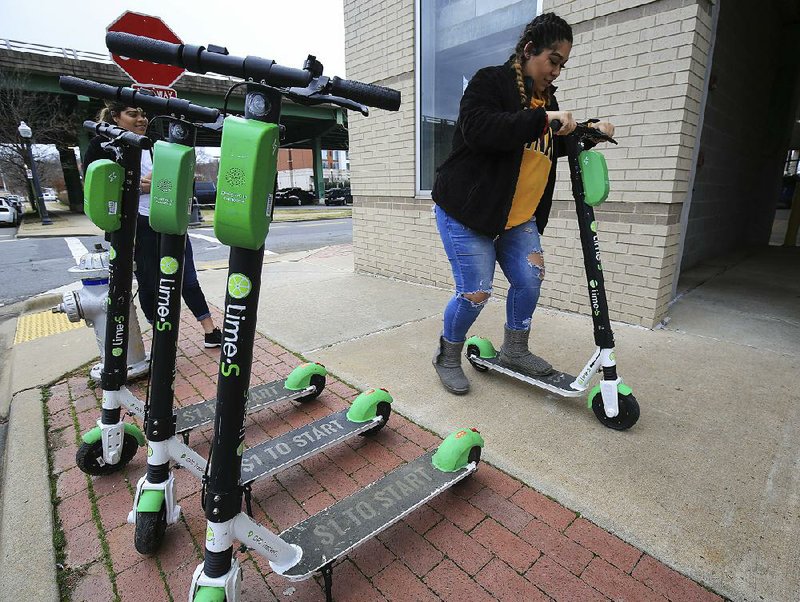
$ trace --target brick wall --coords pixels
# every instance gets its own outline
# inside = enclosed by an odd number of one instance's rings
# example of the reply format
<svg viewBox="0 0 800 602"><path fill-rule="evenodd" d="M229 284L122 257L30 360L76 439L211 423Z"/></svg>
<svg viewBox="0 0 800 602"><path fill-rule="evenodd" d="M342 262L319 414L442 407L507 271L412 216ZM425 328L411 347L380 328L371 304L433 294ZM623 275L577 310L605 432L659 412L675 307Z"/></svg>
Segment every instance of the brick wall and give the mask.
<svg viewBox="0 0 800 602"><path fill-rule="evenodd" d="M571 2L544 1L544 11L555 10L573 26L575 43L568 66L559 81L559 102L580 117L596 116L616 123L620 147L602 148L609 164L612 193L597 214L612 319L653 327L665 313L678 261L681 207L686 195L710 38L711 5L708 0L656 0L652 2L616 0L575 0ZM450 270L430 212L431 200L414 197L414 8L412 0L399 2L345 0L347 77L399 88L404 95L400 115L377 111L370 118L352 117L350 135L356 269L443 287L453 286ZM580 248L566 170L561 168L553 211L543 242L548 269L540 303L556 308L589 313ZM494 289L500 295L508 288L499 270Z"/></svg>

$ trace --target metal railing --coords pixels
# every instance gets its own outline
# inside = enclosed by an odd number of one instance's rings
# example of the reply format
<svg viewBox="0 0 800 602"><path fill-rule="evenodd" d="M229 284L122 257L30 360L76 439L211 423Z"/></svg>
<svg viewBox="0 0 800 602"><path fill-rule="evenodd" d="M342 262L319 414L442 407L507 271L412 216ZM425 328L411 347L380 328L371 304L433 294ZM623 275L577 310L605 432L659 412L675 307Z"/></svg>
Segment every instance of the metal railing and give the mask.
<svg viewBox="0 0 800 602"><path fill-rule="evenodd" d="M66 59L71 60L89 61L107 64L114 64L110 56L110 54L79 50L65 47L58 47L40 44L0 38L0 50L8 50ZM242 81L238 79L213 73L209 73L201 75L185 73L189 78L222 80L229 81Z"/></svg>

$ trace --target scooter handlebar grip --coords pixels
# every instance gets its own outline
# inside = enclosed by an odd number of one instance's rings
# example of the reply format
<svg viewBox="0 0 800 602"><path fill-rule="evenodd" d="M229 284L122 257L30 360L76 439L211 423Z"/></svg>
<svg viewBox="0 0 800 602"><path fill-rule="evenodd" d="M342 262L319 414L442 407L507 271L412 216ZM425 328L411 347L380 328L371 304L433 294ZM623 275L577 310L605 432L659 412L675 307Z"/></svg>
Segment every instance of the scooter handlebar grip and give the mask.
<svg viewBox="0 0 800 602"><path fill-rule="evenodd" d="M181 59L181 49L182 45L121 32L106 32L106 47L114 54L134 59L150 61L151 62L183 67Z"/></svg>
<svg viewBox="0 0 800 602"><path fill-rule="evenodd" d="M64 90L76 94L97 98L112 100L116 100L118 92L120 88L97 82L83 79L71 76L59 76L59 86Z"/></svg>
<svg viewBox="0 0 800 602"><path fill-rule="evenodd" d="M59 81L60 87L66 91L91 97L114 101L121 101L132 107L140 107L155 112L182 115L189 119L202 122L215 122L219 114L218 110L191 103L183 99L159 97L126 87L117 87L70 76L60 76Z"/></svg>
<svg viewBox="0 0 800 602"><path fill-rule="evenodd" d="M553 132L557 132L561 129L562 125L561 121L557 119L554 119L549 122L550 127Z"/></svg>
<svg viewBox="0 0 800 602"><path fill-rule="evenodd" d="M352 80L341 79L334 76L331 80L331 91L334 95L343 97L365 105L392 111L398 111L401 101L401 94L399 91L389 88Z"/></svg>
<svg viewBox="0 0 800 602"><path fill-rule="evenodd" d="M139 135L119 127L105 123L88 120L83 123L84 128L96 134L104 136L110 139L121 139L125 144L145 150L152 147L152 141L148 137Z"/></svg>

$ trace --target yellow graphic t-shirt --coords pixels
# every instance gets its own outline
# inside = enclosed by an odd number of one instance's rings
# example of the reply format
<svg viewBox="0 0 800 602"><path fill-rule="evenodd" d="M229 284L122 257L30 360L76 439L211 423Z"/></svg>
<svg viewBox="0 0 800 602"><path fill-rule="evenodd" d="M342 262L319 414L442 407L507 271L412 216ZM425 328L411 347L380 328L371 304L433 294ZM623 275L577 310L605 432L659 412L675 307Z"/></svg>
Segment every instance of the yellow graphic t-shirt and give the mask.
<svg viewBox="0 0 800 602"><path fill-rule="evenodd" d="M552 134L549 127L541 137L525 146L519 176L506 226L506 230L526 222L534 215L546 186L548 179L553 155ZM533 98L530 105L532 109L544 106L544 100Z"/></svg>

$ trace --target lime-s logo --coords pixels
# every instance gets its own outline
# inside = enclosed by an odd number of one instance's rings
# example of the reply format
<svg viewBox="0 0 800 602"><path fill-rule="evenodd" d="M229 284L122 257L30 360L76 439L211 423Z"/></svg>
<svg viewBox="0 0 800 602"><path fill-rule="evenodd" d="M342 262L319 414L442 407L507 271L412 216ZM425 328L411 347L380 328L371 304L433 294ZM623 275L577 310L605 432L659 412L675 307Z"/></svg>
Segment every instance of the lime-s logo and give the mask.
<svg viewBox="0 0 800 602"><path fill-rule="evenodd" d="M117 253L113 246L111 246L109 252L109 261L113 261L117 258Z"/></svg>
<svg viewBox="0 0 800 602"><path fill-rule="evenodd" d="M164 322L156 322L156 329L161 332L165 331L166 330L171 331L171 323L167 321L162 321Z"/></svg>
<svg viewBox="0 0 800 602"><path fill-rule="evenodd" d="M252 282L248 277L240 273L231 273L228 279L228 292L230 296L236 299L241 299L249 295L252 289Z"/></svg>
<svg viewBox="0 0 800 602"><path fill-rule="evenodd" d="M226 377L230 376L231 374L235 372L235 376L240 376L240 367L236 364L226 364L222 363L220 370L221 374Z"/></svg>
<svg viewBox="0 0 800 602"><path fill-rule="evenodd" d="M210 542L214 540L214 535L213 530L209 527L208 526L206 533L206 541Z"/></svg>
<svg viewBox="0 0 800 602"><path fill-rule="evenodd" d="M160 261L160 271L166 275L171 275L175 274L178 270L179 265L177 259L173 257L169 256L163 256Z"/></svg>
<svg viewBox="0 0 800 602"><path fill-rule="evenodd" d="M122 355L122 349L120 348L115 348L112 350L112 354L114 357L118 357Z"/></svg>
<svg viewBox="0 0 800 602"><path fill-rule="evenodd" d="M152 447L148 446L147 457L152 457L153 455L153 451Z"/></svg>

